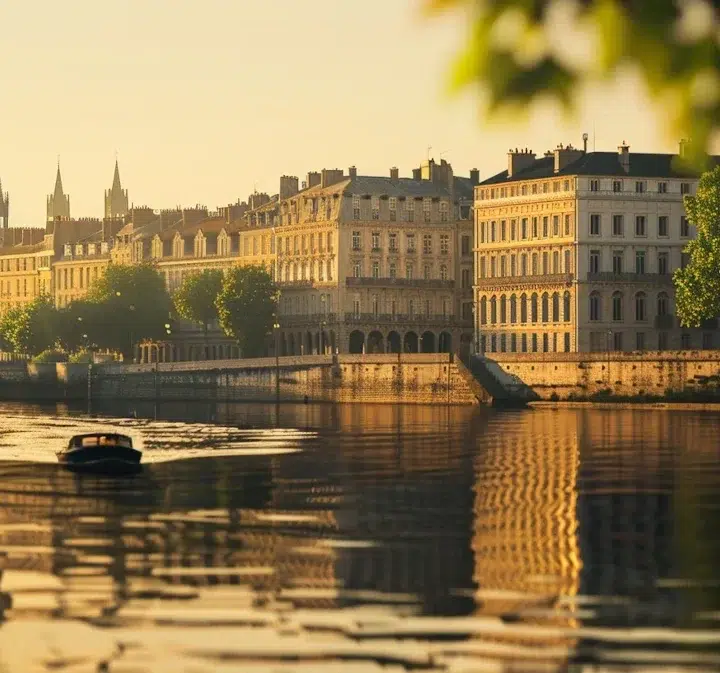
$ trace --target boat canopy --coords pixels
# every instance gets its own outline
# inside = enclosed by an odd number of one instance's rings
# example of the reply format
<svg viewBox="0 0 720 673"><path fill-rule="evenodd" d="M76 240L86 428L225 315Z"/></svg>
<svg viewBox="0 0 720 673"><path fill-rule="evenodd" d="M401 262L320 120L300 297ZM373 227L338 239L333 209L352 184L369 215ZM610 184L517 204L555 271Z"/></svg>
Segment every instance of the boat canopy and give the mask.
<svg viewBox="0 0 720 673"><path fill-rule="evenodd" d="M86 448L108 446L116 446L132 448L132 441L130 437L118 434L110 433L92 433L94 434L76 435L70 441L70 447L81 447Z"/></svg>

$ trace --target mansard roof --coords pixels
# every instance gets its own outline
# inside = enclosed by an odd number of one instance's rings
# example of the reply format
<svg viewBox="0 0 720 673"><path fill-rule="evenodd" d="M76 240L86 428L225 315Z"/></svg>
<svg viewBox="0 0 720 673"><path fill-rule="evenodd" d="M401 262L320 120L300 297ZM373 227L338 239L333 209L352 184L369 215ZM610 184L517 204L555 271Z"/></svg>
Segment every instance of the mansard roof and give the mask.
<svg viewBox="0 0 720 673"><path fill-rule="evenodd" d="M616 152L590 152L584 154L557 172L554 171L555 161L554 156L544 156L537 159L525 169L517 171L509 178L507 169L483 181L479 185L491 185L528 180L580 175L587 176L609 176L643 178L688 178L697 177L696 173L683 168L679 163L679 156L674 154L646 153L637 153L629 152L629 168L627 172L620 161L620 154ZM710 162L712 166L720 164L720 156L710 156Z"/></svg>

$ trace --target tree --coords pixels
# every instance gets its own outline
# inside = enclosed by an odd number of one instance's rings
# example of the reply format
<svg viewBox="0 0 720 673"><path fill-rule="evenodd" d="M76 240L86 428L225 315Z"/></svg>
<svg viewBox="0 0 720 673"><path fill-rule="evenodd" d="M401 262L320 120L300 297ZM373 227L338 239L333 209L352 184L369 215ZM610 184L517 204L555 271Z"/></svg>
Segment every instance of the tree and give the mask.
<svg viewBox="0 0 720 673"><path fill-rule="evenodd" d="M55 343L56 322L56 311L50 298L46 296L41 296L27 304L14 307L5 313L0 321L0 332L3 342L9 346L14 352L35 355L49 348Z"/></svg>
<svg viewBox="0 0 720 673"><path fill-rule="evenodd" d="M277 296L276 289L269 273L261 266L233 267L226 272L216 303L220 324L225 333L235 339L245 357L262 356L267 336L271 330L276 312Z"/></svg>
<svg viewBox="0 0 720 673"><path fill-rule="evenodd" d="M86 331L88 340L102 347L121 352L126 357L131 356L133 344L143 339L158 339L166 335L165 324L168 320L172 304L163 279L153 264L144 263L135 265L110 265L103 276L93 285L86 300L92 305Z"/></svg>
<svg viewBox="0 0 720 673"><path fill-rule="evenodd" d="M218 318L218 312L215 302L222 288L223 274L221 270L206 270L187 277L173 296L173 302L178 315L188 320L202 325L206 344L209 324Z"/></svg>
<svg viewBox="0 0 720 673"><path fill-rule="evenodd" d="M102 312L102 305L83 300L76 300L66 307L57 310L55 331L57 343L67 352L71 352L98 345L95 340L99 335L99 327L102 323L101 316Z"/></svg>
<svg viewBox="0 0 720 673"><path fill-rule="evenodd" d="M478 83L487 91L489 115L527 109L531 103L545 95L558 101L567 109L572 109L574 95L582 85L593 80L610 79L622 68L629 66L639 73L675 138L692 136L689 158L697 168L701 165L712 134L720 129L720 48L717 0L696 0L689 2L674 0L580 0L562 3L551 0L422 0L430 12L461 8L467 10L470 26L466 43L453 68L452 85L456 90ZM569 52L568 44L591 44L595 43L586 56ZM563 25L567 40L553 39L549 26ZM560 16L563 11L571 12L569 16Z"/></svg>
<svg viewBox="0 0 720 673"><path fill-rule="evenodd" d="M685 196L685 205L688 221L696 227L697 236L688 243L684 251L689 257L689 264L674 273L674 281L676 288L676 309L682 325L688 327L699 327L706 320L720 316L720 166L701 177L695 196Z"/></svg>

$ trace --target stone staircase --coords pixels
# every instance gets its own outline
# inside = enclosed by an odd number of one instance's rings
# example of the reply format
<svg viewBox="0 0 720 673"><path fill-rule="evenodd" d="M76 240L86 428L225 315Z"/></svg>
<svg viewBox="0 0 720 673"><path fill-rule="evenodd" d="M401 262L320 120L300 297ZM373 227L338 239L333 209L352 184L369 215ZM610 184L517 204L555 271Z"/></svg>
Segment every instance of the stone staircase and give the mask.
<svg viewBox="0 0 720 673"><path fill-rule="evenodd" d="M500 365L487 357L468 355L457 357L458 369L465 377L469 385L479 402L498 407L513 408L526 406L530 402L540 399L539 395L519 378L504 371Z"/></svg>

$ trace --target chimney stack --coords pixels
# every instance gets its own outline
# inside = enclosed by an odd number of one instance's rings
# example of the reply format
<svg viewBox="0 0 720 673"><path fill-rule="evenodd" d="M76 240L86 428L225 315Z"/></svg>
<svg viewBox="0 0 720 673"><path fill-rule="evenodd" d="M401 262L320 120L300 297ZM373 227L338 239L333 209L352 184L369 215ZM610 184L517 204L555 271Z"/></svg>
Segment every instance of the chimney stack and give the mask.
<svg viewBox="0 0 720 673"><path fill-rule="evenodd" d="M417 181L421 180L422 173L421 168L414 168L412 171L413 180Z"/></svg>
<svg viewBox="0 0 720 673"><path fill-rule="evenodd" d="M554 172L558 173L568 165L582 157L583 152L574 148L570 145L563 147L561 143L554 151Z"/></svg>
<svg viewBox="0 0 720 673"><path fill-rule="evenodd" d="M399 179L399 169L396 167L392 167L390 170L390 176L391 180L396 181L400 180Z"/></svg>
<svg viewBox="0 0 720 673"><path fill-rule="evenodd" d="M294 176L289 176L283 175L280 179L279 199L282 200L289 198L297 194L299 190L299 184L298 177Z"/></svg>
<svg viewBox="0 0 720 673"><path fill-rule="evenodd" d="M470 172L470 178L471 184L476 187L479 183L480 179L480 174L478 169L477 168L473 168Z"/></svg>
<svg viewBox="0 0 720 673"><path fill-rule="evenodd" d="M629 173L630 167L630 162L629 147L624 140L622 145L618 147L619 161L625 173Z"/></svg>
<svg viewBox="0 0 720 673"><path fill-rule="evenodd" d="M519 150L517 148L513 151L511 148L508 152L508 177L511 178L517 173L531 166L535 161L536 156L532 151L527 148Z"/></svg>
<svg viewBox="0 0 720 673"><path fill-rule="evenodd" d="M318 172L309 172L306 177L307 188L311 188L321 184L321 174Z"/></svg>
<svg viewBox="0 0 720 673"><path fill-rule="evenodd" d="M589 137L588 133L583 133L582 140L583 138L583 153L587 154L588 148L588 141Z"/></svg>
<svg viewBox="0 0 720 673"><path fill-rule="evenodd" d="M354 180L357 176L357 171L356 166L350 166L348 171L349 177Z"/></svg>

